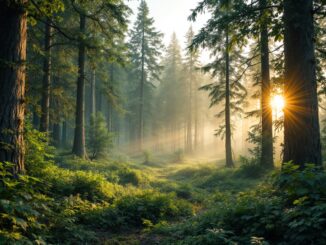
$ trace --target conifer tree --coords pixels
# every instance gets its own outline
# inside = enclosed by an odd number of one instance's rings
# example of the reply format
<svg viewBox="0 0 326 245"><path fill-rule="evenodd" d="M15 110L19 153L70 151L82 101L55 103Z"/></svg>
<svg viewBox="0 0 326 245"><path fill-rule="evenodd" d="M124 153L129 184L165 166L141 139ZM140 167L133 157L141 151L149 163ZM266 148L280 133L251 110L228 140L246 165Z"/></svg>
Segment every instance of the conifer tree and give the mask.
<svg viewBox="0 0 326 245"><path fill-rule="evenodd" d="M187 127L187 147L188 151L196 150L198 148L199 132L199 111L198 113L199 107L199 102L198 89L199 89L197 69L199 68L199 54L198 50L187 48L191 46L193 38L194 38L195 34L191 26L186 35L186 42L187 50L185 60L185 66L187 77L187 84L189 93L188 98L188 104Z"/></svg>
<svg viewBox="0 0 326 245"><path fill-rule="evenodd" d="M210 48L216 57L214 61L204 67L204 71L213 71L212 76L218 76L218 81L204 86L201 88L204 90L210 91L211 103L211 107L224 101L224 109L216 117L224 117L224 122L215 133L225 139L226 167L234 167L231 142L232 133L231 116L231 112L242 112L241 104L246 96L246 90L240 82L242 73L242 70L236 70L237 64L243 58L239 55L242 50L236 50L232 41L235 40L236 32L230 19L234 11L233 5L233 1L230 0L222 1L210 2L204 1L200 3L198 7L192 14L191 19L196 19L197 14L206 8L210 10L213 16L195 37L193 41L191 49L200 47L201 46Z"/></svg>
<svg viewBox="0 0 326 245"><path fill-rule="evenodd" d="M148 104L145 100L146 94L151 93L152 88L156 81L159 80L159 76L161 68L159 61L163 45L161 40L163 36L160 32L155 29L154 24L154 19L149 17L149 10L146 1L142 0L138 9L138 15L130 34L131 38L129 43L130 55L130 59L132 66L132 75L134 80L137 85L135 87L138 94L138 113L135 114L138 116L137 138L139 143L138 147L141 151L143 147L143 142L145 122L144 123L145 115L145 105Z"/></svg>

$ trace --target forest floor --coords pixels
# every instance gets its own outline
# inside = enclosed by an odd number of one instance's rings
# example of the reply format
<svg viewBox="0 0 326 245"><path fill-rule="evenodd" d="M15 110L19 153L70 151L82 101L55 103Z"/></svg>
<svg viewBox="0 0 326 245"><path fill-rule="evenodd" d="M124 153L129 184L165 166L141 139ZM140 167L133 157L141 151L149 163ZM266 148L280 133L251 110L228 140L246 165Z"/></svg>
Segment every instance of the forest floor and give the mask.
<svg viewBox="0 0 326 245"><path fill-rule="evenodd" d="M147 224L145 218L143 226L134 228L124 227L118 232L100 232L101 240L102 244L162 244L168 234L162 234L160 231L172 225L187 223L190 218L195 217L204 213L211 208L218 199L223 196L235 196L242 192L255 189L263 180L263 175L257 176L258 175L250 176L253 172L237 168L233 169L225 169L223 160L201 160L189 158L182 160L173 160L173 157L167 157L168 160L159 160L166 159L166 156L154 158L148 162L144 162L140 157L130 160L127 164L130 171L138 171L145 180L146 184L132 183L142 190L154 189L156 192L164 194L171 194L178 200L184 201L190 205L191 212L185 215L180 215L178 212L170 217L161 217L163 219L149 220Z"/></svg>
<svg viewBox="0 0 326 245"><path fill-rule="evenodd" d="M326 236L323 232L326 225L326 173L322 169L308 163L304 169L299 171L299 165L289 163L282 165L282 171L267 171L254 159L240 158L237 168L225 169L223 160L186 158L182 159L178 154L167 156L142 156L131 158L121 155L104 160L92 161L84 160L62 152L44 154L46 147L40 147L36 143L33 154L29 154L27 159L29 176L24 176L18 180L11 178L4 165L0 165L0 174L3 179L2 183L6 188L1 188L0 213L8 222L0 227L0 244L68 244L149 245L214 245L285 244L289 245L308 244L325 244Z"/></svg>

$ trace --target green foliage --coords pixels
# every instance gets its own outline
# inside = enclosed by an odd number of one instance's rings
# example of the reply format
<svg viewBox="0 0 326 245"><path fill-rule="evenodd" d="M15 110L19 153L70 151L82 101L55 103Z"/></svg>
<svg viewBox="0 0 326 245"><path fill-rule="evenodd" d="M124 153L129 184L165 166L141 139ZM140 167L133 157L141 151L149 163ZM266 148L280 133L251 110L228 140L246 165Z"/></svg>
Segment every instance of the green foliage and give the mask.
<svg viewBox="0 0 326 245"><path fill-rule="evenodd" d="M266 174L266 169L262 167L258 159L256 158L248 158L241 156L240 157L240 164L241 164L239 169L237 172L238 176L248 178L257 178L261 177L265 172Z"/></svg>
<svg viewBox="0 0 326 245"><path fill-rule="evenodd" d="M42 184L38 179L28 176L20 176L14 179L11 173L12 165L7 163L0 163L0 244L28 244L33 242L37 244L44 244L44 237L40 236L42 229L46 229L43 216L49 213L47 202L50 200L44 195L39 193L39 190Z"/></svg>
<svg viewBox="0 0 326 245"><path fill-rule="evenodd" d="M174 157L174 161L178 163L179 162L185 161L184 160L184 150L180 149L179 148L176 152L175 150Z"/></svg>
<svg viewBox="0 0 326 245"><path fill-rule="evenodd" d="M150 152L149 151L145 151L143 152L144 158L144 164L150 164L151 160L152 157Z"/></svg>
<svg viewBox="0 0 326 245"><path fill-rule="evenodd" d="M176 199L176 197L172 194L162 194L158 192L150 191L145 191L139 194L125 196L118 200L111 206L103 210L93 217L97 221L97 225L103 229L107 228L121 231L121 229L129 229L135 227L147 227L165 220L173 220L177 218L190 216L193 212L191 206L188 202Z"/></svg>
<svg viewBox="0 0 326 245"><path fill-rule="evenodd" d="M213 242L217 240L221 244L324 244L326 240L323 230L326 224L326 208L325 201L326 195L325 180L326 176L325 172L313 165L307 164L305 169L299 169L299 166L289 163L284 165L281 173L277 173L271 182L267 182L256 190L247 192L240 193L235 196L222 193L216 193L210 210L182 224L162 227L160 227L155 231L161 234L165 234L167 238L163 244L170 244L173 240L173 244L217 244Z"/></svg>
<svg viewBox="0 0 326 245"><path fill-rule="evenodd" d="M89 171L73 171L65 169L59 168L53 165L46 168L43 172L43 178L50 186L50 192L56 195L56 196L67 197L71 195L80 195L84 199L92 201L112 201L120 189L119 185L114 184L107 181L103 175Z"/></svg>
<svg viewBox="0 0 326 245"><path fill-rule="evenodd" d="M105 157L110 148L113 146L113 135L109 132L105 118L102 113L98 112L96 115L92 115L91 117L90 126L88 132L87 148L89 151L90 156L91 160L92 160Z"/></svg>
<svg viewBox="0 0 326 245"><path fill-rule="evenodd" d="M54 148L49 145L49 139L47 133L43 133L37 130L32 128L30 124L26 124L25 129L25 134L26 156L26 168L27 172L31 175L36 175L49 164L53 163L54 153Z"/></svg>

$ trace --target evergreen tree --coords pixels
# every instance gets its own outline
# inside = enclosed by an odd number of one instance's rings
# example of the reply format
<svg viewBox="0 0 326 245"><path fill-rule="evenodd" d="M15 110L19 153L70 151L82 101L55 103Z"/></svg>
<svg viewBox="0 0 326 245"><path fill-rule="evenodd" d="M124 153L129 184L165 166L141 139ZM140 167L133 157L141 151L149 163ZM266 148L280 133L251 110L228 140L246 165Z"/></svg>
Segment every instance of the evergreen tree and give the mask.
<svg viewBox="0 0 326 245"><path fill-rule="evenodd" d="M161 101L161 109L157 110L159 114L162 113L161 119L164 123L165 133L170 140L170 145L173 151L179 150L179 148L183 148L183 144L181 135L185 120L187 119L187 109L184 100L188 96L187 86L186 86L183 73L184 69L182 62L181 49L179 44L175 33L173 33L170 44L167 48L166 54L163 61L164 69L162 73L162 80L160 84L159 91L159 95L158 100Z"/></svg>
<svg viewBox="0 0 326 245"><path fill-rule="evenodd" d="M163 46L161 40L163 35L154 28L154 19L149 17L149 10L146 1L142 0L138 9L138 15L133 28L130 33L130 40L129 45L130 55L130 59L132 66L132 77L137 84L134 91L138 93L138 113L135 114L138 116L138 126L137 131L138 147L141 151L143 147L143 142L145 122L144 123L145 113L145 105L148 105L145 100L146 95L153 93L151 91L155 83L159 78L161 67L159 64L159 60Z"/></svg>
<svg viewBox="0 0 326 245"><path fill-rule="evenodd" d="M112 145L112 139L113 137L111 133L109 132L105 118L99 111L97 114L93 114L91 117L89 130L88 135L88 140L87 142L89 155L91 160L92 160L96 159L100 157L104 157L109 149Z"/></svg>
<svg viewBox="0 0 326 245"><path fill-rule="evenodd" d="M3 33L0 37L0 113L1 117L0 128L0 162L11 162L15 165L13 171L15 174L24 172L24 141L23 137L25 105L25 73L27 26L27 13L24 5L27 1L18 1L14 3L7 1L0 1L0 32Z"/></svg>
<svg viewBox="0 0 326 245"><path fill-rule="evenodd" d="M302 166L306 163L314 163L317 165L322 165L318 105L315 54L314 39L313 0L300 0L296 1L284 0L284 19L285 31L284 35L285 55L285 95L287 102L284 112L284 162L291 161Z"/></svg>
<svg viewBox="0 0 326 245"><path fill-rule="evenodd" d="M195 36L194 30L190 27L186 35L186 42L187 50L185 58L185 66L187 77L189 89L188 102L188 108L187 131L187 145L188 151L196 150L198 148L199 134L199 97L198 93L199 85L199 77L198 70L200 66L199 61L199 51L194 49L189 49Z"/></svg>
<svg viewBox="0 0 326 245"><path fill-rule="evenodd" d="M224 116L224 124L217 129L217 134L225 138L226 167L234 167L232 155L231 136L232 138L231 110L234 112L242 112L241 104L246 96L246 90L240 82L243 73L241 66L239 71L235 70L236 64L241 64L242 57L240 56L241 50L236 50L232 41L236 39L236 32L229 19L234 10L233 1L229 0L225 1L219 1L212 3L202 2L194 12L192 18L196 18L197 13L202 11L203 8L207 8L212 12L213 16L195 37L191 48L197 48L201 46L210 48L216 57L215 61L205 66L203 70L208 71L213 70L213 76L218 75L218 82L209 84L202 87L202 89L210 91L211 102L211 106L216 105L223 101L224 103L224 109L216 117L220 117Z"/></svg>

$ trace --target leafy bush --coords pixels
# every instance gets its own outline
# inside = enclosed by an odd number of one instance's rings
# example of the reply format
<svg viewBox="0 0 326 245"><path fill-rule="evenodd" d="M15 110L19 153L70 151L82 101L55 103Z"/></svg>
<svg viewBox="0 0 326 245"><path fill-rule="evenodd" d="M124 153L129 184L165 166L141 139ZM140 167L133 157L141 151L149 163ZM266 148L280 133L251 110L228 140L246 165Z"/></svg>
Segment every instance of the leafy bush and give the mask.
<svg viewBox="0 0 326 245"><path fill-rule="evenodd" d="M186 223L167 227L160 227L156 232L162 233L171 237L165 241L168 245L172 241L176 244L215 244L237 244L286 244L290 245L319 244L326 244L326 236L323 231L326 226L326 174L320 168L307 164L304 170L299 167L290 163L284 165L283 170L281 174L277 174L272 183L268 182L254 191L240 193L236 196L232 195L228 196L224 194L216 197L211 209L199 216L191 219Z"/></svg>
<svg viewBox="0 0 326 245"><path fill-rule="evenodd" d="M258 178L262 176L262 175L266 173L266 169L262 168L258 160L254 158L249 159L245 157L241 156L240 157L240 167L237 172L237 175L241 177L250 178Z"/></svg>
<svg viewBox="0 0 326 245"><path fill-rule="evenodd" d="M118 183L122 185L131 184L137 186L144 185L148 184L148 180L140 171L131 169L127 167L124 167L120 169L115 173L118 177Z"/></svg>
<svg viewBox="0 0 326 245"><path fill-rule="evenodd" d="M105 117L100 113L96 113L98 114L93 114L91 117L90 126L88 132L89 132L87 142L87 148L89 151L91 161L92 160L102 157L102 158L106 156L108 151L109 151L109 148L113 146L113 136L109 131L106 122Z"/></svg>
<svg viewBox="0 0 326 245"><path fill-rule="evenodd" d="M38 179L28 176L19 176L19 178L14 178L10 172L12 165L3 163L0 163L0 240L0 244L13 244L26 243L29 241L39 244L44 244L44 237L41 236L42 230L46 228L43 215L49 213L47 203L50 199L44 195L38 193L39 187L43 185L41 183Z"/></svg>
<svg viewBox="0 0 326 245"><path fill-rule="evenodd" d="M50 186L50 192L57 196L66 197L72 195L79 195L83 198L92 201L99 201L103 200L107 201L111 201L115 198L116 194L120 192L122 186L108 182L103 175L95 173L88 171L74 171L63 169L53 165L46 168L43 172L44 176L43 177Z"/></svg>
<svg viewBox="0 0 326 245"><path fill-rule="evenodd" d="M128 229L135 227L148 227L165 220L172 220L177 218L190 216L192 213L192 207L188 202L176 199L174 195L170 194L163 194L152 191L147 191L138 194L128 195L116 200L114 204L104 209L95 211L92 216L88 216L91 218L90 223L95 223L102 229L108 228L115 230L120 230L121 228Z"/></svg>
<svg viewBox="0 0 326 245"><path fill-rule="evenodd" d="M54 155L54 147L50 146L47 133L42 133L37 130L32 128L28 123L25 128L25 133L26 155L26 169L29 175L37 175L44 168L48 165L53 163Z"/></svg>

